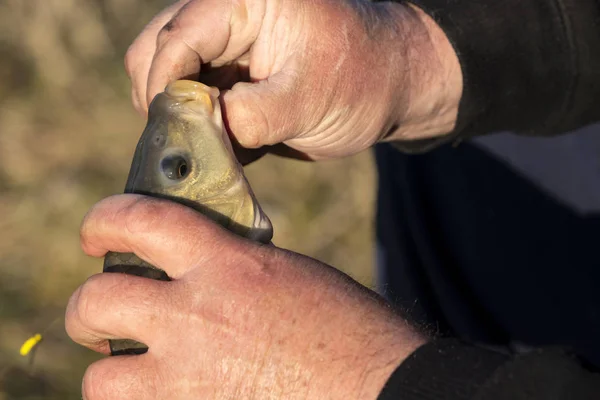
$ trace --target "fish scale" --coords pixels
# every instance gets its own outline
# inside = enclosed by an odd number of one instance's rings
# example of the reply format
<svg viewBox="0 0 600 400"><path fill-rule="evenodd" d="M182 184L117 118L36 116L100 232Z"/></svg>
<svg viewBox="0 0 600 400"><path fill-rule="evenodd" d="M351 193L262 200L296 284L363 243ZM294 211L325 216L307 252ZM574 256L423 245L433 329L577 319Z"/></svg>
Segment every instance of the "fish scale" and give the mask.
<svg viewBox="0 0 600 400"><path fill-rule="evenodd" d="M126 185L125 192L142 194L171 200L195 209L233 232L250 239L269 244L273 234L272 224L260 206L244 174L242 167L236 158L224 127L218 98L219 90L194 81L180 80L174 82L154 98L149 108L147 124L136 148ZM141 259L133 253L108 252L104 259L103 272L128 274L164 281L170 280L166 272ZM130 339L109 340L111 355L142 354L149 350L146 345Z"/></svg>

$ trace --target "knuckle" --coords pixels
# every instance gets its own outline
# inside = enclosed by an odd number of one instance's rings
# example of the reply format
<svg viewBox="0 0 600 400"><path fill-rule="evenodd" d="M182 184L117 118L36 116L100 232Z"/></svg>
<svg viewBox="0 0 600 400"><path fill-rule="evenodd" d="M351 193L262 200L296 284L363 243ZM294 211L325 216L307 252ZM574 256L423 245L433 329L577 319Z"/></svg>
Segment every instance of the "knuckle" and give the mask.
<svg viewBox="0 0 600 400"><path fill-rule="evenodd" d="M101 211L100 203L96 203L84 216L81 223L80 228L80 236L82 240L87 238L92 231L96 230L97 225L102 218L103 214Z"/></svg>
<svg viewBox="0 0 600 400"><path fill-rule="evenodd" d="M68 336L74 339L78 334L80 326L79 316L77 314L77 306L79 295L80 288L70 297L65 314L65 329Z"/></svg>
<svg viewBox="0 0 600 400"><path fill-rule="evenodd" d="M96 244L97 241L96 236L97 234L102 232L102 223L105 222L101 219L96 217L90 217L89 214L84 218L84 221L81 226L79 234L80 238L80 244L82 248L86 254L91 254L97 249Z"/></svg>
<svg viewBox="0 0 600 400"><path fill-rule="evenodd" d="M110 382L110 375L102 362L97 362L92 364L87 368L83 378L82 387L82 393L85 400L109 400L108 394L109 388L112 386Z"/></svg>
<svg viewBox="0 0 600 400"><path fill-rule="evenodd" d="M120 219L124 225L124 229L130 234L134 235L143 232L147 232L153 228L164 213L164 206L163 202L148 196L140 196L125 207L115 217Z"/></svg>
<svg viewBox="0 0 600 400"><path fill-rule="evenodd" d="M114 215L115 196L111 196L95 204L85 215L80 226L80 241L84 249L93 242L96 235L101 234L109 230L114 221L113 219Z"/></svg>
<svg viewBox="0 0 600 400"><path fill-rule="evenodd" d="M176 225L181 222L184 222L190 218L190 209L174 202L149 196L138 195L134 200L113 216L120 220L120 226L130 235L136 235L144 233L151 233L160 230L166 226Z"/></svg>
<svg viewBox="0 0 600 400"><path fill-rule="evenodd" d="M181 29L180 25L178 21L178 12L174 17L165 24L159 31L157 37L157 43L158 47L159 47L172 37L176 36L180 33Z"/></svg>
<svg viewBox="0 0 600 400"><path fill-rule="evenodd" d="M92 329L96 324L99 311L105 308L106 304L102 301L103 293L110 293L106 286L106 279L111 278L111 275L97 274L89 278L81 285L74 309L79 323L80 324L88 329Z"/></svg>
<svg viewBox="0 0 600 400"><path fill-rule="evenodd" d="M93 318L89 315L93 315L94 313L93 307L96 302L92 299L90 299L90 296L94 297L95 291L92 287L93 285L93 277L85 281L81 286L79 291L79 295L76 302L75 307L75 312L77 316L80 323L85 326L89 326Z"/></svg>
<svg viewBox="0 0 600 400"><path fill-rule="evenodd" d="M93 211L89 211L84 217L80 226L79 234L80 238L80 242L84 245L87 244L90 233L91 228L90 225L93 224L93 220L91 217L91 212Z"/></svg>

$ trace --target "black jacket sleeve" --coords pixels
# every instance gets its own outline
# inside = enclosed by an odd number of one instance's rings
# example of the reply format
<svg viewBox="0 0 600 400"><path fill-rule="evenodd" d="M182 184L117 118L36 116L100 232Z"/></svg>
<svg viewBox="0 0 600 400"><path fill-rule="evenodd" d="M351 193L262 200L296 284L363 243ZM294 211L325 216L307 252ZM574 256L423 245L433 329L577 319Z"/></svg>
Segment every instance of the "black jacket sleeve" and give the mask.
<svg viewBox="0 0 600 400"><path fill-rule="evenodd" d="M600 120L600 0L409 0L434 18L448 37L457 54L463 74L464 84L456 128L451 134L443 138L411 142L395 142L396 146L405 151L425 151L445 142L503 130L529 135L555 135ZM561 400L600 399L600 375L587 369L580 360L553 349L538 350L521 354L503 353L449 339L433 340L417 350L395 370L381 393L378 400L464 400L468 399Z"/></svg>
<svg viewBox="0 0 600 400"><path fill-rule="evenodd" d="M456 128L453 132L442 138L422 140L407 143L395 142L396 147L409 152L423 152L448 141L455 141L478 135L507 130L526 135L553 135L562 133L600 120L600 0L409 0L434 19L445 33L457 54L463 75L464 84Z"/></svg>
<svg viewBox="0 0 600 400"><path fill-rule="evenodd" d="M585 400L600 399L600 375L584 368L580 361L558 350L550 349L538 350L516 355L466 344L454 339L441 339L427 344L418 349L401 364L389 379L378 400L525 400Z"/></svg>
<svg viewBox="0 0 600 400"><path fill-rule="evenodd" d="M452 133L442 138L410 142L396 142L395 146L410 153L426 151L448 141L457 141L474 136L506 130L526 135L555 135L600 120L600 0L409 0L433 17L446 34L457 54L463 75L464 84L456 128ZM379 400L464 400L468 399L561 400L600 399L600 374L590 370L579 360L557 350L547 349L520 354L504 353L448 339L432 341L418 349L395 370L379 396Z"/></svg>

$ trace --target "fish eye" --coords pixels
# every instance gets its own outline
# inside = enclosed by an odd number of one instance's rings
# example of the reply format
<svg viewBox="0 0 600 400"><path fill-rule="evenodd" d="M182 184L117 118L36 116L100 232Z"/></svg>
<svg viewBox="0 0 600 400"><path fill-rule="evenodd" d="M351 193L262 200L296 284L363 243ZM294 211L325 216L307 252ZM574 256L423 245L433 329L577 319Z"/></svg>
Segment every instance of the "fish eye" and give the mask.
<svg viewBox="0 0 600 400"><path fill-rule="evenodd" d="M161 164L161 169L167 178L171 180L179 180L185 178L188 174L190 169L188 164L184 157L180 155L172 155L166 157L162 159Z"/></svg>

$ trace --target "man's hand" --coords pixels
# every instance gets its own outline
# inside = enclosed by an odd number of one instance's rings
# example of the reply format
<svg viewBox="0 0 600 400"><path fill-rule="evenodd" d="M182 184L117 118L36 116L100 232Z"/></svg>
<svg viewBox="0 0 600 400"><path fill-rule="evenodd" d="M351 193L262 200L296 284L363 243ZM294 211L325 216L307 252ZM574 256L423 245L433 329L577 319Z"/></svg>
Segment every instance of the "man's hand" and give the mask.
<svg viewBox="0 0 600 400"><path fill-rule="evenodd" d="M243 147L252 148L283 143L293 149L294 154L314 159L346 156L362 151L380 140L417 139L442 135L453 130L462 89L462 76L456 55L443 33L431 19L414 7L404 4L387 2L375 3L365 0L185 0L176 3L157 15L131 46L126 56L126 68L132 82L132 97L137 109L144 115L152 98L170 82L182 78L195 79L227 90L222 98L226 121L231 135Z"/></svg>
<svg viewBox="0 0 600 400"><path fill-rule="evenodd" d="M269 245L262 245L237 237L193 210L168 201L136 195L117 195L101 201L86 216L81 230L82 246L87 254L101 258L107 251L132 252L167 272L173 281L165 282L117 273L104 273L93 276L73 294L66 311L66 330L73 340L96 351L109 354L107 339L130 338L147 344L150 350L142 355L109 357L91 365L84 376L83 391L85 400L124 399L375 399L392 371L425 340L394 313L374 294L334 269L309 258Z"/></svg>

